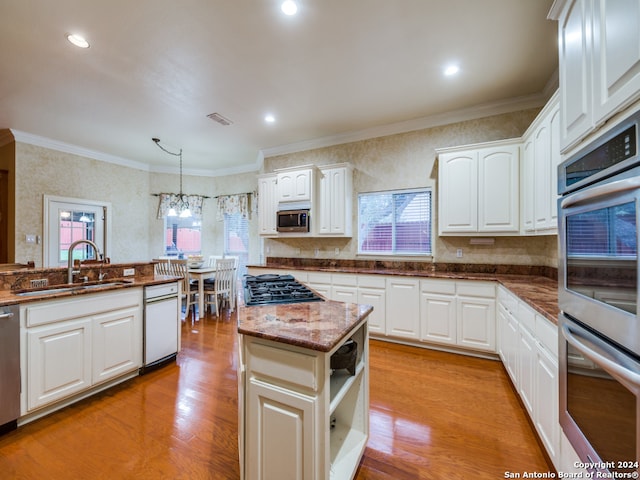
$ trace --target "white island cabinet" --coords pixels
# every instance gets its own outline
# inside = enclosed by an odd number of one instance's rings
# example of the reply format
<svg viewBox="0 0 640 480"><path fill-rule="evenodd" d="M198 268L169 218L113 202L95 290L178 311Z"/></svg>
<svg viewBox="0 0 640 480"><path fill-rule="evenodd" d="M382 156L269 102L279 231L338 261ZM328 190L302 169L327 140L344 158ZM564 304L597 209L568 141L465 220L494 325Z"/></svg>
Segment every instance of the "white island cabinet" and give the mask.
<svg viewBox="0 0 640 480"><path fill-rule="evenodd" d="M368 438L368 334L366 318L371 310L369 306L330 301L265 307L241 307L239 314L239 445L242 480L281 480L348 480L355 475ZM340 348L355 342L355 355L351 369L331 368L331 358Z"/></svg>

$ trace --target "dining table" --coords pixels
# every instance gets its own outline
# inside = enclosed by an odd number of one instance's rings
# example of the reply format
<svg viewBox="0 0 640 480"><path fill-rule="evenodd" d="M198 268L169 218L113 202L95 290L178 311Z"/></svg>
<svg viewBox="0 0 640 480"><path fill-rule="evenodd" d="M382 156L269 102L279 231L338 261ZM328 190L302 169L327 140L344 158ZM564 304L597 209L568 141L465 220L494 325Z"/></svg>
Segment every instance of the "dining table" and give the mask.
<svg viewBox="0 0 640 480"><path fill-rule="evenodd" d="M198 284L198 318L202 319L205 315L204 302L204 282L206 279L215 277L216 267L212 267L206 266L207 267L193 268L188 268L188 272L190 279L197 280Z"/></svg>

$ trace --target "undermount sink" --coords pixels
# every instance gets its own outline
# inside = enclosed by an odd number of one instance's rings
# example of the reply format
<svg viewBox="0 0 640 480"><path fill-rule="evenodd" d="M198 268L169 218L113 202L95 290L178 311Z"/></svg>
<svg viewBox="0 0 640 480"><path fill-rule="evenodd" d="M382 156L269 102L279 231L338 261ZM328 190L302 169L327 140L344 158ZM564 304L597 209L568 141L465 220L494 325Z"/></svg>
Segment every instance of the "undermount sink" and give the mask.
<svg viewBox="0 0 640 480"><path fill-rule="evenodd" d="M27 289L16 292L16 296L31 296L52 294L73 291L79 291L91 289L130 284L132 281L120 280L115 280L113 281L107 281L91 282L79 284L67 284L56 286L52 286L33 289Z"/></svg>

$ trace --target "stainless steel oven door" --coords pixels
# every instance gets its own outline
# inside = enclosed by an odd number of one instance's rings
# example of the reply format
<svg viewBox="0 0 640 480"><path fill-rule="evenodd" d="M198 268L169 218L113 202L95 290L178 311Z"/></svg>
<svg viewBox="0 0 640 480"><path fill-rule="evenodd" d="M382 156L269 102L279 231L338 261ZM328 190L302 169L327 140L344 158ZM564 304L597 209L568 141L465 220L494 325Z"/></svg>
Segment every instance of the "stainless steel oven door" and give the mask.
<svg viewBox="0 0 640 480"><path fill-rule="evenodd" d="M640 361L561 314L559 318L561 334L559 338L560 392L560 423L564 432L589 471L596 472L623 472L635 475L639 472L640 448ZM606 476L593 478L611 478Z"/></svg>
<svg viewBox="0 0 640 480"><path fill-rule="evenodd" d="M640 353L640 323L638 319L638 257L637 253L640 194L640 168L635 168L601 183L564 197L560 202L559 255L559 306L561 310L633 352Z"/></svg>

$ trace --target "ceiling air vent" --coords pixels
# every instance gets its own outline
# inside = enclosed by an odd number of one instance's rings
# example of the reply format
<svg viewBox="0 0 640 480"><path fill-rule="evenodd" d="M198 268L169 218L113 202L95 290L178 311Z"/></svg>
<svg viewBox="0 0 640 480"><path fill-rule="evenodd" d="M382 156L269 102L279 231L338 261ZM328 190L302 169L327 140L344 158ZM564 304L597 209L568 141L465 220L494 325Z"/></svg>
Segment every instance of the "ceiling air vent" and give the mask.
<svg viewBox="0 0 640 480"><path fill-rule="evenodd" d="M233 124L233 122L218 113L213 113L206 116L211 119L224 126L227 126Z"/></svg>

